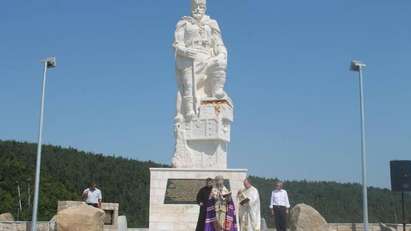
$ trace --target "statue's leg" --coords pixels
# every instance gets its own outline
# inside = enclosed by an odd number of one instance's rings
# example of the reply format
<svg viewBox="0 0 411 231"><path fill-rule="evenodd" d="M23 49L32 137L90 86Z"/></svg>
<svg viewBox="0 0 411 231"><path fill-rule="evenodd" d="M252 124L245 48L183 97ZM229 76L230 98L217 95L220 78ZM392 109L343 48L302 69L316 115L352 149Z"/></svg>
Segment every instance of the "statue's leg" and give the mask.
<svg viewBox="0 0 411 231"><path fill-rule="evenodd" d="M177 70L176 73L177 86L178 90L177 89L176 104L176 111L175 122L181 122L183 121L182 106L182 92L183 90L182 77L183 79L181 71Z"/></svg>
<svg viewBox="0 0 411 231"><path fill-rule="evenodd" d="M226 80L226 64L221 62L216 62L209 66L208 71L209 75L211 79L211 85L212 95L217 98L220 99L224 98L226 95L225 91L224 93L224 88Z"/></svg>
<svg viewBox="0 0 411 231"><path fill-rule="evenodd" d="M220 99L225 97L226 95L226 93L224 91L224 87L226 79L226 75L225 71L220 71L215 73L215 84L214 93L215 97Z"/></svg>
<svg viewBox="0 0 411 231"><path fill-rule="evenodd" d="M182 84L183 102L183 106L185 113L186 119L190 120L194 117L195 113L194 113L193 92L193 83L192 70L191 68L187 68L182 71L183 72L182 79L183 80Z"/></svg>

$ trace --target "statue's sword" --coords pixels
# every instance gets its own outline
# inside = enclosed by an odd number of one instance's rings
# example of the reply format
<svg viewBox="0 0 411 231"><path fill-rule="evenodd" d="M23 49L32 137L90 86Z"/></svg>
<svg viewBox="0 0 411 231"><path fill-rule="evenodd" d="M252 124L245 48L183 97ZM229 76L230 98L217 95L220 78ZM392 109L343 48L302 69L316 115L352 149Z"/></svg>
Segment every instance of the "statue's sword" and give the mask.
<svg viewBox="0 0 411 231"><path fill-rule="evenodd" d="M197 115L198 113L197 91L197 83L195 75L195 59L193 59L192 62L192 80L193 88L192 86L193 101L193 105L195 114Z"/></svg>

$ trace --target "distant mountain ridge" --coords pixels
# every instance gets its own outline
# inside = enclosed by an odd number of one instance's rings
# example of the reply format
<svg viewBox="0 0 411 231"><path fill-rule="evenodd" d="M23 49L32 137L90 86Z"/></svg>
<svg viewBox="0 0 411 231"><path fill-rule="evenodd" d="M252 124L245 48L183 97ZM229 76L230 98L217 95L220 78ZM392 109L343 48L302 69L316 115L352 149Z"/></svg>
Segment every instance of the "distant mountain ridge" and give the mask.
<svg viewBox="0 0 411 231"><path fill-rule="evenodd" d="M95 180L103 192L104 201L120 203L120 214L126 215L130 227L148 227L149 191L149 167L166 167L168 166L148 161L141 161L118 157L84 152L71 148L65 148L58 146L44 145L43 152L39 220L48 220L55 214L58 200L80 200L82 190L86 187L91 180ZM19 216L21 220L30 220L34 173L36 153L36 144L32 143L0 140L0 212L12 212L15 217ZM357 184L345 184L330 182L289 181L285 183L287 191L289 192L291 204L305 203L314 207L330 222L360 222L362 212L361 205L361 186ZM401 219L400 196L385 189L369 187L369 209L371 222L399 223ZM253 184L259 189L262 203L262 213L271 227L273 223L268 206L272 188L275 179L252 177ZM17 214L18 200L17 185L21 189L21 197L23 210L21 214ZM411 203L407 203L407 207L411 207Z"/></svg>

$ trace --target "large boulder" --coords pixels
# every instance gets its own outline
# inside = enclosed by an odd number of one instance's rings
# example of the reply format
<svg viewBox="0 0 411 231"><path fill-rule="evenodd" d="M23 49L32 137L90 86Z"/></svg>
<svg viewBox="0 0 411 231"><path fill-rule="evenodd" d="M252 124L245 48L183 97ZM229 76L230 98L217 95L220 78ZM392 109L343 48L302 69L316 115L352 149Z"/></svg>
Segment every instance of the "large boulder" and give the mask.
<svg viewBox="0 0 411 231"><path fill-rule="evenodd" d="M326 220L322 217L320 213L310 206L309 206L305 204L299 204L292 208L292 209L290 213L290 230L293 231L329 231L329 226Z"/></svg>
<svg viewBox="0 0 411 231"><path fill-rule="evenodd" d="M81 204L80 206L74 207L69 208L59 211L56 217L56 225L58 231L103 231L104 223L104 219L105 213L103 210L92 207L85 204Z"/></svg>
<svg viewBox="0 0 411 231"><path fill-rule="evenodd" d="M2 213L4 214L0 214L0 222L10 222L14 221L14 218L12 214L10 213Z"/></svg>

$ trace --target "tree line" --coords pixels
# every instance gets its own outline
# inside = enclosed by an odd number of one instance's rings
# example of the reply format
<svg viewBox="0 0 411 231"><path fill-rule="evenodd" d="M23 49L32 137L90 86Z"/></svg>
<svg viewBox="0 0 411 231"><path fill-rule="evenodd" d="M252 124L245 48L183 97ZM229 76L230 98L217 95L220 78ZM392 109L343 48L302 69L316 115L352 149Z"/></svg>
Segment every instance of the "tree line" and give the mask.
<svg viewBox="0 0 411 231"><path fill-rule="evenodd" d="M169 167L168 166L148 161L141 161L121 157L90 153L77 150L73 148L64 148L59 146L45 145L43 151L39 205L39 220L49 220L55 215L58 200L81 200L81 192L93 179L103 191L103 200L109 202L116 202L120 204L120 214L126 215L130 227L148 227L149 205L149 168L154 167ZM31 206L33 194L36 153L36 145L32 143L0 140L0 212L10 212L20 220L31 220ZM334 182L286 181L285 185L289 194L291 204L305 203L312 206L322 214L328 222L361 222L362 216L361 187L359 184L345 184ZM401 223L401 212L400 195L387 189L369 187L369 204L370 222ZM251 177L253 184L259 189L262 203L262 215L270 226L274 225L268 206L275 178ZM411 208L411 203L407 202L407 208ZM411 217L407 217L411 222Z"/></svg>

